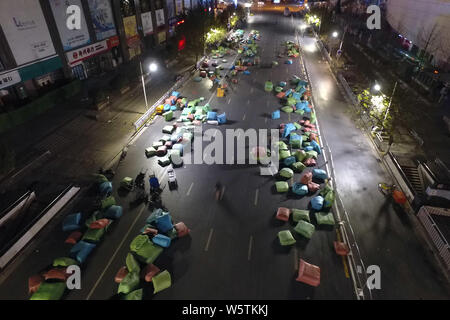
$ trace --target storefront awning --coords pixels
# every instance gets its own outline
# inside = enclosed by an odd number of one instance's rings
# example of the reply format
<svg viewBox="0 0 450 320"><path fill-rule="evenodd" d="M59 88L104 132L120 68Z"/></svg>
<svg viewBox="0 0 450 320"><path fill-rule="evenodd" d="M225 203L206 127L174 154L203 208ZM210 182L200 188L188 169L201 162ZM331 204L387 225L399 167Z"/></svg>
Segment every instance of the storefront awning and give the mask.
<svg viewBox="0 0 450 320"><path fill-rule="evenodd" d="M19 73L21 77L22 81L30 80L31 79L47 74L56 70L62 68L62 61L57 55L56 57L35 63L24 67L19 69Z"/></svg>

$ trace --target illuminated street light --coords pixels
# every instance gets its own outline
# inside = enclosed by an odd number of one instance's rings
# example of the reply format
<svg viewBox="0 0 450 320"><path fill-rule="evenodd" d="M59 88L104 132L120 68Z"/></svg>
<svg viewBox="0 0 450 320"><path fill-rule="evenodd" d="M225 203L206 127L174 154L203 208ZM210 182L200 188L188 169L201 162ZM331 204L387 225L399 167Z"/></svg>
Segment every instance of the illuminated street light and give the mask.
<svg viewBox="0 0 450 320"><path fill-rule="evenodd" d="M377 90L377 92L381 90L381 86L379 84L375 84L373 88L376 92Z"/></svg>
<svg viewBox="0 0 450 320"><path fill-rule="evenodd" d="M338 37L338 32L334 31L332 34L333 37L336 38Z"/></svg>
<svg viewBox="0 0 450 320"><path fill-rule="evenodd" d="M149 67L150 72L153 72L157 71L157 67L156 63L151 63Z"/></svg>

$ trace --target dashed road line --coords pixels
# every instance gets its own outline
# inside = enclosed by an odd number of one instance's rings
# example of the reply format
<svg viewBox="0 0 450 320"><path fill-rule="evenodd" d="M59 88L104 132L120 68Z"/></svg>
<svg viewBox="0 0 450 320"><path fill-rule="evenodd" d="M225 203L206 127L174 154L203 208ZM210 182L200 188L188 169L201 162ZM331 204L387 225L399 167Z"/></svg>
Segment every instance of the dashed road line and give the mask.
<svg viewBox="0 0 450 320"><path fill-rule="evenodd" d="M253 238L251 235L249 241L248 256L248 261L252 260L251 259L251 253L253 242Z"/></svg>
<svg viewBox="0 0 450 320"><path fill-rule="evenodd" d="M247 105L251 104L250 103L250 100L247 100Z"/></svg>
<svg viewBox="0 0 450 320"><path fill-rule="evenodd" d="M222 200L225 192L225 188L226 189L224 185L222 191L220 198L220 200Z"/></svg>
<svg viewBox="0 0 450 320"><path fill-rule="evenodd" d="M209 248L210 243L213 233L214 229L212 228L211 227L210 231L206 245L204 251L207 252Z"/></svg>
<svg viewBox="0 0 450 320"><path fill-rule="evenodd" d="M242 120L244 121L246 117L246 116L245 112Z"/></svg>
<svg viewBox="0 0 450 320"><path fill-rule="evenodd" d="M253 86L250 90L250 93L253 93L254 89Z"/></svg>
<svg viewBox="0 0 450 320"><path fill-rule="evenodd" d="M259 189L256 189L255 194L255 196L254 205L257 206L259 191Z"/></svg>
<svg viewBox="0 0 450 320"><path fill-rule="evenodd" d="M194 182L192 182L186 194L186 196L189 196L194 184Z"/></svg>
<svg viewBox="0 0 450 320"><path fill-rule="evenodd" d="M229 98L227 104L229 105L231 102L231 98Z"/></svg>

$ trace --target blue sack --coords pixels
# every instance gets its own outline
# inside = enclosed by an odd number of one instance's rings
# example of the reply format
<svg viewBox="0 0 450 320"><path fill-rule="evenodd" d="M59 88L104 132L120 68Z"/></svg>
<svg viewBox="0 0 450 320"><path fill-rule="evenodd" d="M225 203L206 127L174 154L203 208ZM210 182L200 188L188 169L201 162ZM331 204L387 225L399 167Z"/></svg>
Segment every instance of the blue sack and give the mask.
<svg viewBox="0 0 450 320"><path fill-rule="evenodd" d="M286 91L285 96L286 98L292 93L292 89L290 89Z"/></svg>
<svg viewBox="0 0 450 320"><path fill-rule="evenodd" d="M313 169L313 177L317 179L324 180L326 180L328 178L327 174L324 170L320 169Z"/></svg>
<svg viewBox="0 0 450 320"><path fill-rule="evenodd" d="M177 110L177 106L176 105L172 105L174 106L171 106L170 110L172 111L176 111Z"/></svg>
<svg viewBox="0 0 450 320"><path fill-rule="evenodd" d="M299 94L300 96L304 95L302 94L306 92L306 91L305 87L301 86L300 89L298 86L296 89L296 90ZM298 91L297 89L298 88Z"/></svg>
<svg viewBox="0 0 450 320"><path fill-rule="evenodd" d="M180 94L179 92L175 91L174 90L171 94L171 96L176 96L174 97L179 98Z"/></svg>
<svg viewBox="0 0 450 320"><path fill-rule="evenodd" d="M221 114L217 116L217 120L219 124L225 124L227 122L226 113L222 113L224 114Z"/></svg>
<svg viewBox="0 0 450 320"><path fill-rule="evenodd" d="M111 220L119 219L122 215L123 210L121 206L113 205L108 208L103 216L105 217L103 218L113 219Z"/></svg>
<svg viewBox="0 0 450 320"><path fill-rule="evenodd" d="M217 114L218 113L214 112L211 111L207 113L207 120L217 120Z"/></svg>
<svg viewBox="0 0 450 320"><path fill-rule="evenodd" d="M312 110L308 107L305 107L304 110L306 113L310 113L311 111Z"/></svg>
<svg viewBox="0 0 450 320"><path fill-rule="evenodd" d="M273 112L272 113L272 119L279 119L280 117L280 112L281 111L277 110Z"/></svg>
<svg viewBox="0 0 450 320"><path fill-rule="evenodd" d="M279 83L280 88L281 87L284 87L288 84L286 82L282 81Z"/></svg>
<svg viewBox="0 0 450 320"><path fill-rule="evenodd" d="M250 75L251 74L249 70L248 72L247 70L243 72L245 75Z"/></svg>
<svg viewBox="0 0 450 320"><path fill-rule="evenodd" d="M182 144L178 143L177 143L173 145L172 148L174 150L178 150L180 152L180 156L183 156L183 152L184 148Z"/></svg>
<svg viewBox="0 0 450 320"><path fill-rule="evenodd" d="M313 149L319 154L321 154L321 149L318 143L314 140L309 144L313 147Z"/></svg>
<svg viewBox="0 0 450 320"><path fill-rule="evenodd" d="M298 109L305 110L308 106L308 102L306 101L301 101L296 103L296 108Z"/></svg>
<svg viewBox="0 0 450 320"><path fill-rule="evenodd" d="M171 105L167 104L165 104L163 109L165 112L170 111L171 107Z"/></svg>
<svg viewBox="0 0 450 320"><path fill-rule="evenodd" d="M294 163L296 162L296 158L295 156L292 156L288 157L283 160L283 164L287 167L289 167Z"/></svg>
<svg viewBox="0 0 450 320"><path fill-rule="evenodd" d="M159 234L158 234L152 238L152 242L155 244L160 246L164 248L168 248L169 247L171 243L171 239L169 237Z"/></svg>
<svg viewBox="0 0 450 320"><path fill-rule="evenodd" d="M95 244L89 243L82 240L80 241L74 245L70 251L71 254L80 264L84 263L88 256L96 246Z"/></svg>
<svg viewBox="0 0 450 320"><path fill-rule="evenodd" d="M80 228L79 224L81 219L81 213L77 213L75 214L67 215L63 222L63 231L72 231L76 230Z"/></svg>
<svg viewBox="0 0 450 320"><path fill-rule="evenodd" d="M173 229L173 225L171 221L170 214L166 213L161 216L157 217L156 222L156 226L159 231L163 233L165 233Z"/></svg>
<svg viewBox="0 0 450 320"><path fill-rule="evenodd" d="M308 189L307 185L304 185L300 183L294 183L292 186L292 192L298 195L303 196L308 194Z"/></svg>
<svg viewBox="0 0 450 320"><path fill-rule="evenodd" d="M112 183L110 181L106 181L106 182L101 183L99 187L99 191L101 196L104 197L112 193Z"/></svg>
<svg viewBox="0 0 450 320"><path fill-rule="evenodd" d="M290 123L286 124L284 129L283 136L285 138L292 132L297 130L297 129L294 124Z"/></svg>
<svg viewBox="0 0 450 320"><path fill-rule="evenodd" d="M292 96L295 100L299 101L301 97L301 95L299 93L295 92L293 92Z"/></svg>
<svg viewBox="0 0 450 320"><path fill-rule="evenodd" d="M317 196L311 199L311 205L313 209L319 211L321 210L323 206L324 198L321 196Z"/></svg>
<svg viewBox="0 0 450 320"><path fill-rule="evenodd" d="M314 150L315 149L311 146L308 146L303 149L306 151L306 152Z"/></svg>

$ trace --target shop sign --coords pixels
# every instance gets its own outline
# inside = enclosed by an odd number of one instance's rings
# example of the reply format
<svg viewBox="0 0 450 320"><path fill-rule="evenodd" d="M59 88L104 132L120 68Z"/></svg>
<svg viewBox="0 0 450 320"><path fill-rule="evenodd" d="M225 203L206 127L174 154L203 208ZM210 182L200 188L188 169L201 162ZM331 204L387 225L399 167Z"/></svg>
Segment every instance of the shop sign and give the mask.
<svg viewBox="0 0 450 320"><path fill-rule="evenodd" d="M96 43L92 45L88 46L75 50L71 51L67 53L66 54L69 64L70 65L72 66L80 62L93 56L108 50L108 45L106 40L103 40L103 41Z"/></svg>
<svg viewBox="0 0 450 320"><path fill-rule="evenodd" d="M21 78L19 72L16 70L13 71L1 74L0 75L0 89L2 89L21 82Z"/></svg>

